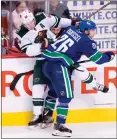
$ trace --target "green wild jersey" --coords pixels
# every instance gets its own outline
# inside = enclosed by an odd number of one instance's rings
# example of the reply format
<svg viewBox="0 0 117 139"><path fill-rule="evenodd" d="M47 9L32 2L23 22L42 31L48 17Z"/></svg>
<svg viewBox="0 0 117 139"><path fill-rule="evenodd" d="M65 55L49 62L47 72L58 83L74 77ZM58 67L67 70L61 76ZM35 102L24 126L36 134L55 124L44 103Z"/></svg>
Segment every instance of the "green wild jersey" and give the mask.
<svg viewBox="0 0 117 139"><path fill-rule="evenodd" d="M61 18L56 17L58 16L52 15L47 15L44 13L39 13L35 15L36 25L34 30L28 30L28 29L24 27L26 26L21 26L21 28L16 32L15 37L16 39L17 37L18 43L18 44L21 50L27 54L29 56L37 56L41 54L41 43L36 43L36 41L35 41L37 37L39 32L44 29L47 29L47 37L51 39L55 39L56 36L50 31L50 28L54 27L58 27L63 28L67 27L71 25L72 21L71 19Z"/></svg>

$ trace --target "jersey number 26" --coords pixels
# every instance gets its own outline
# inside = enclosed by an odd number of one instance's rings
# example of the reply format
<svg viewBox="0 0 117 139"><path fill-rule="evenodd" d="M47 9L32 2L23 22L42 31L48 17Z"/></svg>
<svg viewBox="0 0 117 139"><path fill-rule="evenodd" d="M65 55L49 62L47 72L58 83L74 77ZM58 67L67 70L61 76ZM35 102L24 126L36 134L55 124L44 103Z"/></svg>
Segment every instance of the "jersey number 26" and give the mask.
<svg viewBox="0 0 117 139"><path fill-rule="evenodd" d="M74 43L74 41L70 38L68 38L68 35L64 34L65 35L61 36L61 38L56 41L56 42L50 45L57 51L62 52L66 52L70 46L71 47ZM56 44L60 43L60 45L59 46Z"/></svg>

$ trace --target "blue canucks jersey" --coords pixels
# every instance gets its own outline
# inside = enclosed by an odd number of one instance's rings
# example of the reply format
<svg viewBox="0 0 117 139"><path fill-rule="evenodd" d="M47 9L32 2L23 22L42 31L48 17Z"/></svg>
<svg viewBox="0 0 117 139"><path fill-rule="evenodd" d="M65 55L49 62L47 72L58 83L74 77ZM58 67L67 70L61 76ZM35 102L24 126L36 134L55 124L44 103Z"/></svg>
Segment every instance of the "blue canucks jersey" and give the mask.
<svg viewBox="0 0 117 139"><path fill-rule="evenodd" d="M49 60L54 61L63 61L64 57L64 55L68 56L69 60L71 59L71 64L72 62L74 63L78 61L81 57L83 55L87 56L90 60L98 64L102 64L106 62L109 62L109 56L105 54L98 51L97 49L97 45L95 41L93 40L87 35L79 31L78 28L74 27L75 26L70 26L62 33L61 37L52 44L48 46L48 48L42 53L42 57L44 57Z"/></svg>

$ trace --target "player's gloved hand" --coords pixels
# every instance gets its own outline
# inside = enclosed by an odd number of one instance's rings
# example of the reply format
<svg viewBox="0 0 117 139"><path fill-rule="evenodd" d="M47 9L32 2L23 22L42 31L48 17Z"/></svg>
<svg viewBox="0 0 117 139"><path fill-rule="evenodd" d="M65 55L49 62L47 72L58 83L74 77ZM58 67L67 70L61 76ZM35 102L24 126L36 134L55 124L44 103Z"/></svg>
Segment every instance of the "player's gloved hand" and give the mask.
<svg viewBox="0 0 117 139"><path fill-rule="evenodd" d="M42 42L41 49L44 50L48 47L48 39L46 38L44 38Z"/></svg>
<svg viewBox="0 0 117 139"><path fill-rule="evenodd" d="M46 39L47 37L47 30L42 30L44 31L39 31L38 34L37 38L39 42L43 42L45 37Z"/></svg>
<svg viewBox="0 0 117 139"><path fill-rule="evenodd" d="M72 20L72 25L76 26L80 25L78 24L82 21L82 17L81 19L79 15L78 17L73 17Z"/></svg>
<svg viewBox="0 0 117 139"><path fill-rule="evenodd" d="M38 35L35 39L35 43L41 43L46 40L43 39L46 38L47 38L47 33L46 35L47 31L45 30L41 31L40 32L39 30Z"/></svg>
<svg viewBox="0 0 117 139"><path fill-rule="evenodd" d="M109 51L104 53L107 54L109 56L110 60L110 61L114 59L115 55L112 51Z"/></svg>

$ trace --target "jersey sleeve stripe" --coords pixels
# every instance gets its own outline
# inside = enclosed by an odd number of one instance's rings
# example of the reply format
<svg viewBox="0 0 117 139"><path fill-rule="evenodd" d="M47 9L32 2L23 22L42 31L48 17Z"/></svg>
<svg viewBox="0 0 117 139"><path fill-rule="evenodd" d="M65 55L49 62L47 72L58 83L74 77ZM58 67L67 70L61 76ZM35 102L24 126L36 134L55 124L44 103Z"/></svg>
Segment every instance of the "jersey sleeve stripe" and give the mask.
<svg viewBox="0 0 117 139"><path fill-rule="evenodd" d="M23 45L21 48L22 51L24 49L27 48L28 45L32 45L32 43L28 43L30 44Z"/></svg>
<svg viewBox="0 0 117 139"><path fill-rule="evenodd" d="M60 21L60 20L61 19L56 16L54 16L56 21L52 27L51 28L57 27Z"/></svg>
<svg viewBox="0 0 117 139"><path fill-rule="evenodd" d="M55 27L56 28L57 28L60 22L60 18L57 17L58 19L57 23Z"/></svg>
<svg viewBox="0 0 117 139"><path fill-rule="evenodd" d="M102 57L102 55L100 58L95 61L97 63Z"/></svg>
<svg viewBox="0 0 117 139"><path fill-rule="evenodd" d="M102 57L102 53L97 51L94 55L90 56L89 59L94 62L96 62Z"/></svg>

